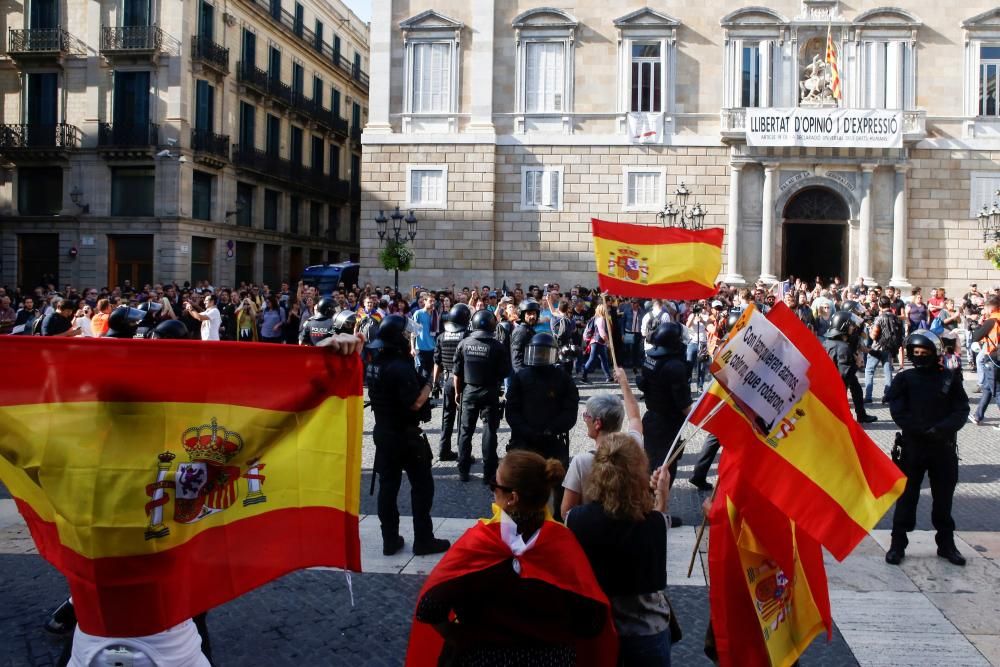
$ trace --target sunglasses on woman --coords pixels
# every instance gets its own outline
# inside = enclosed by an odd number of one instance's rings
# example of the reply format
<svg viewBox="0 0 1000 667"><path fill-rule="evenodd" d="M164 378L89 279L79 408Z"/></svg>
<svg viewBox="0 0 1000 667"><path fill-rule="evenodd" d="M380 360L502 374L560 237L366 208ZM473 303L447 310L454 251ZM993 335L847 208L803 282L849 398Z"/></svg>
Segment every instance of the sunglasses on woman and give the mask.
<svg viewBox="0 0 1000 667"><path fill-rule="evenodd" d="M487 484L491 491L491 492L495 492L499 489L507 493L513 493L515 489L511 487L506 486L498 484L496 481L489 481Z"/></svg>

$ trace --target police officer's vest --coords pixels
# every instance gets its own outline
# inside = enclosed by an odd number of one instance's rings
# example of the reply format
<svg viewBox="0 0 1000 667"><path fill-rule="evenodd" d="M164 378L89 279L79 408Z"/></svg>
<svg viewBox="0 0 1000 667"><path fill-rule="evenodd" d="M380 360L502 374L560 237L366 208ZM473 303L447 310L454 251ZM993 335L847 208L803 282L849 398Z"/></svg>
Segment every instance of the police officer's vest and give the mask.
<svg viewBox="0 0 1000 667"><path fill-rule="evenodd" d="M462 331L457 332L445 331L438 335L437 342L441 350L441 364L443 373L451 373L453 369L455 354L457 348L459 344L466 336L468 332Z"/></svg>
<svg viewBox="0 0 1000 667"><path fill-rule="evenodd" d="M306 344L314 346L324 339L328 338L335 333L333 329L333 318L313 319L307 319L306 328L307 335L305 339Z"/></svg>
<svg viewBox="0 0 1000 667"><path fill-rule="evenodd" d="M474 386L494 387L503 379L498 372L498 365L493 351L498 343L493 337L487 338L472 336L462 341L461 348L464 360L464 365L462 372L464 383Z"/></svg>

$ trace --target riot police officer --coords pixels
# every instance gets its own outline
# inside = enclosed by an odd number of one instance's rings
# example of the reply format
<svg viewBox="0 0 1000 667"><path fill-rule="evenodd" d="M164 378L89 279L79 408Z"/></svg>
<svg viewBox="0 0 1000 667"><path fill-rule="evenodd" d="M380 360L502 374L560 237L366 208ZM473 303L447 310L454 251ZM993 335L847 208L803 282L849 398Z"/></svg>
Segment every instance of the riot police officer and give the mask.
<svg viewBox="0 0 1000 667"><path fill-rule="evenodd" d="M468 334L468 327L471 317L471 310L465 303L458 303L453 306L450 311L442 316L444 331L437 336L433 359L434 366L432 385L441 388L443 399L438 457L440 461L456 461L459 455L453 451L451 442L457 409L455 389L452 377L455 352L459 344Z"/></svg>
<svg viewBox="0 0 1000 667"><path fill-rule="evenodd" d="M108 319L108 333L104 336L107 338L135 338L138 325L147 315L146 311L141 310L124 305L120 305L113 310Z"/></svg>
<svg viewBox="0 0 1000 667"><path fill-rule="evenodd" d="M952 371L941 367L942 345L938 336L928 330L916 330L906 339L905 348L913 367L896 375L886 394L892 417L902 432L897 441L900 447L897 463L907 477L905 490L897 501L893 518L891 543L885 557L887 563L897 565L903 560L908 542L907 533L915 528L917 506L925 473L929 476L932 500L931 520L936 532L937 554L955 565L965 565L965 559L956 548L954 540L955 523L951 515L953 497L958 478L957 433L965 423L970 411L968 398L961 382Z"/></svg>
<svg viewBox="0 0 1000 667"><path fill-rule="evenodd" d="M330 297L322 297L317 304L313 313L306 321L300 332L299 339L299 345L305 345L314 346L320 341L332 335L337 332L335 327L334 320L336 301Z"/></svg>
<svg viewBox="0 0 1000 667"><path fill-rule="evenodd" d="M144 313L143 319L139 323L135 332L134 337L143 339L150 338L157 324L157 318L162 308L162 304L152 300L148 300L138 305L137 309Z"/></svg>
<svg viewBox="0 0 1000 667"><path fill-rule="evenodd" d="M858 423L869 423L877 421L877 417L867 414L864 405L863 391L857 378L858 367L856 353L858 348L852 348L851 339L857 334L860 318L851 311L842 310L835 313L825 334L824 348L837 367L845 386L850 393L855 407L856 416Z"/></svg>
<svg viewBox="0 0 1000 667"><path fill-rule="evenodd" d="M520 370L524 365L524 357L525 351L535 333L535 327L539 320L541 309L539 303L531 298L527 298L519 304L520 322L511 335L510 352L512 368L515 372Z"/></svg>
<svg viewBox="0 0 1000 667"><path fill-rule="evenodd" d="M404 470L410 482L414 532L413 554L420 555L439 553L448 549L450 541L434 538L431 513L435 485L431 474L432 455L429 444L418 423L430 420L430 384L418 375L411 358L409 338L411 320L399 315L388 315L381 323L368 347L374 356L365 371L370 400L375 418L373 434L376 450L373 470L379 476L378 509L383 541L383 555L393 555L403 547L404 540L399 534L399 516L397 498Z"/></svg>
<svg viewBox="0 0 1000 667"><path fill-rule="evenodd" d="M533 337L525 353L525 366L512 376L507 396L506 419L511 429L511 439L508 449L525 449L533 451L547 458L555 458L563 462L565 468L569 466L569 432L576 423L579 407L579 392L571 376L557 363L558 347L552 334L540 333ZM554 490L556 514L561 506L563 492L561 485Z"/></svg>
<svg viewBox="0 0 1000 667"><path fill-rule="evenodd" d="M480 310L472 318L472 334L460 342L456 350L453 369L455 391L461 405L461 417L459 421L459 454L458 465L460 481L469 481L472 458L472 439L480 413L484 413L482 448L484 460L484 484L493 480L498 466L497 445L497 430L500 419L500 384L510 372L510 359L505 353L504 346L493 337L497 322L493 313L487 310Z"/></svg>
<svg viewBox="0 0 1000 667"><path fill-rule="evenodd" d="M692 403L687 367L685 359L686 348L683 327L675 322L666 322L659 325L649 339L653 347L648 351L637 386L642 391L647 410L643 418L644 447L649 457L650 472L662 465L677 434L682 427ZM675 480L679 458L670 465L671 483Z"/></svg>

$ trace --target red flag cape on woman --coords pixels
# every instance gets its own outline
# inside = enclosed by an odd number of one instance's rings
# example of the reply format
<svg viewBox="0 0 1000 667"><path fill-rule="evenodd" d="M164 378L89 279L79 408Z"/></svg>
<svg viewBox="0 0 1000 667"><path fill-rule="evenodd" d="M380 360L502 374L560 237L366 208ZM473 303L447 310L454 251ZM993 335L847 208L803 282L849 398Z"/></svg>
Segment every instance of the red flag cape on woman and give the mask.
<svg viewBox="0 0 1000 667"><path fill-rule="evenodd" d="M618 643L608 600L597 582L587 558L573 534L564 526L547 517L533 545L517 557L521 578L537 580L604 605L606 617L602 631L594 638L576 640L577 665L597 667L616 664ZM512 549L501 537L501 512L495 505L493 518L480 520L451 547L429 576L418 596L418 603L429 591L446 582L484 570L513 557ZM442 636L429 624L419 621L414 617L406 661L409 667L436 666L444 644Z"/></svg>

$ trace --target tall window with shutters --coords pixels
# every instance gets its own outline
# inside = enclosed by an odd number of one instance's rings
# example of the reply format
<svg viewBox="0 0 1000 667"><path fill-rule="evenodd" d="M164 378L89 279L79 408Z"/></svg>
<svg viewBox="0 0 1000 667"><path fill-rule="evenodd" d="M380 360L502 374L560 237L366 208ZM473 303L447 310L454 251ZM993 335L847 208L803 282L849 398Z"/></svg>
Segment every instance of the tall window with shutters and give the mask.
<svg viewBox="0 0 1000 667"><path fill-rule="evenodd" d="M910 45L898 40L870 40L862 42L860 49L861 85L862 85L860 106L864 108L899 109L907 107L910 94L907 72L909 71Z"/></svg>
<svg viewBox="0 0 1000 667"><path fill-rule="evenodd" d="M561 42L530 42L526 45L525 56L524 99L526 113L550 113L565 111L565 55L566 43Z"/></svg>
<svg viewBox="0 0 1000 667"><path fill-rule="evenodd" d="M447 206L447 165L413 165L407 167L407 196L406 208L443 209Z"/></svg>
<svg viewBox="0 0 1000 667"><path fill-rule="evenodd" d="M521 206L522 210L537 211L559 211L562 207L562 189L563 167L546 167L524 166L522 170L522 191Z"/></svg>
<svg viewBox="0 0 1000 667"><path fill-rule="evenodd" d="M452 42L417 42L411 45L411 86L410 113L446 113L451 111L452 55L451 51L454 46Z"/></svg>
<svg viewBox="0 0 1000 667"><path fill-rule="evenodd" d="M756 107L761 106L761 83L762 79L761 58L761 47L760 43L745 42L740 53L740 107Z"/></svg>
<svg viewBox="0 0 1000 667"><path fill-rule="evenodd" d="M1000 107L997 103L998 86L1000 88L1000 45L991 44L980 46L979 53L978 100L978 116L996 117L1000 115Z"/></svg>
<svg viewBox="0 0 1000 667"><path fill-rule="evenodd" d="M629 110L633 112L660 112L662 108L663 59L661 54L662 46L661 42L633 42L631 50L631 82L630 105Z"/></svg>

